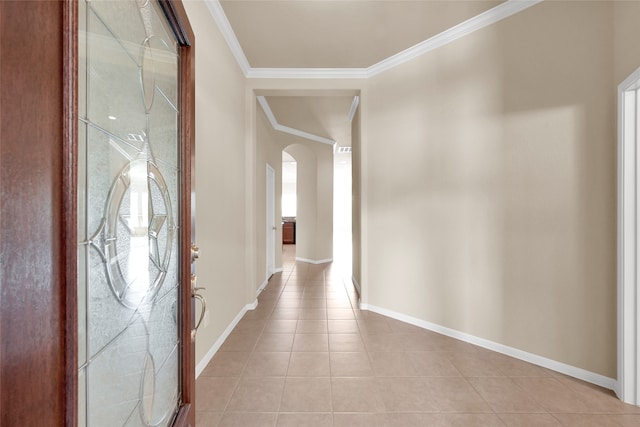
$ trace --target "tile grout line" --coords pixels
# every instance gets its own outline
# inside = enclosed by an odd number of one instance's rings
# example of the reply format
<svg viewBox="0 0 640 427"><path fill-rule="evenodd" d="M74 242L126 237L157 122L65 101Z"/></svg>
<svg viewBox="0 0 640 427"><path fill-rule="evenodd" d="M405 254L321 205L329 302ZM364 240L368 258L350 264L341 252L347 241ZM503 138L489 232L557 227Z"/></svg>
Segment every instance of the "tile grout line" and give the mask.
<svg viewBox="0 0 640 427"><path fill-rule="evenodd" d="M329 367L329 402L331 410L331 416L332 424L336 425L335 424L335 414L333 402L333 394L334 392L333 387L334 383L333 378L333 373L331 365L331 352L329 334L329 326L328 305L327 286L326 273L323 268L323 271L324 299L326 319L325 319L327 331L327 355Z"/></svg>
<svg viewBox="0 0 640 427"><path fill-rule="evenodd" d="M538 375L504 375L510 373L519 372L517 371L511 371L510 365L502 365L500 360L491 358L487 359L483 357L478 358L476 353L466 353L464 349L458 348L457 346L451 347L446 342L435 342L436 348L443 347L439 350L433 350L439 353L443 353L446 359L464 381L459 383L470 387L480 398L483 403L488 407L488 411L482 413L493 416L500 425L507 425L509 416L516 415L538 415L551 416L548 421L555 420L560 426L568 415L581 416L597 415L596 419L609 416L612 417L602 421L609 421L616 425L623 423L622 418L613 418L615 416L624 416L626 413L632 416L636 414L635 412L630 412L602 409L594 412L590 409L601 409L599 408L590 408L586 401L582 406L586 405L586 409L581 411L564 412L559 408L553 412L543 405L539 403L544 396L541 392L545 390L533 390L529 391L528 382L516 383L514 378L522 377L527 378L531 377L552 379L556 382L562 384L562 389L579 398L584 394L580 387L568 383L558 378ZM477 382L475 386L472 380L475 378L499 378L510 381L518 390L524 393L537 402L542 412L533 412L505 411L509 407L505 407L499 413L500 405L495 408L491 405L490 400L495 400L490 392L485 396L481 392L484 386L482 382ZM307 267L300 276L294 276L294 279L303 279L296 283L302 284L302 293L298 302L295 328L293 332L293 336L294 340L291 344L288 363L284 375L284 383L281 391L273 426L276 426L280 420L286 420L280 418L282 406L286 384L289 377L289 369L292 361L293 347L300 323L302 312L311 308L316 309L315 305L308 307L304 307L304 301L314 302L318 295L311 295L315 298L304 300L305 293L309 290L317 289L318 275L319 271ZM260 313L266 319L252 347L249 351L249 358L246 364L242 368L239 374L238 381L231 392L231 396L224 407L221 417L232 413L227 412L234 395L240 386L241 383L248 371L248 364L251 357L255 355L258 347L258 343L263 336L268 333L266 325L273 321L275 307L283 301L283 296L293 272L297 271L295 267L284 274L288 274L284 284L278 284L279 288L277 295L269 295L275 297L272 308L269 312ZM326 334L329 363L328 369L329 391L329 411L331 415L332 424L336 422L336 412L333 404L334 386L334 372L332 368L331 359L332 349L330 344L329 319L329 297L328 293L330 286L333 291L333 283L329 284L330 279L327 272L324 268L321 273L324 292L324 308L325 316L324 323L326 327ZM372 355L377 352L365 344L363 337L364 330L360 326L365 319L356 315L358 309L354 308L354 301L350 292L346 289L347 285L346 280L342 278L342 288L346 292L346 296L341 295L335 300L347 298L357 330L357 332L347 332L339 330L335 334L346 333L357 335L363 346L363 351L367 353L367 357L372 371L371 379L376 383L380 379L375 370ZM423 346L421 345L417 347L409 345L402 339L397 342L393 341L386 343L385 347L380 347L377 341L372 342L374 347L388 349L387 351L380 351L383 353L392 352L399 352L405 355L413 353L421 353L428 350L420 350ZM487 369L482 368L479 372L475 367L470 373L465 364L461 365L463 369L459 368L459 363L450 357L456 353L461 353L466 355L473 360L483 361L489 364ZM410 332L403 329L392 320L383 316L381 326L383 324L390 328L389 336L396 335L410 334ZM414 370L414 374L397 377L398 378L414 378L424 381L434 377L443 378L448 378L450 375L421 375L418 370ZM371 335L387 334L386 329L380 330L374 321L369 330ZM465 411L463 406L456 411L447 411L446 413L459 414L464 414L481 413L476 411ZM390 421L389 414L402 413L406 411L388 411L383 398L382 403L387 419ZM440 414L446 414L441 411L427 411L423 412L417 410L412 412L423 414L429 413ZM338 311L331 315L335 317L342 317L342 313ZM400 351L394 350L394 343L402 346ZM291 411L300 415L311 413L303 411ZM415 366L416 362L409 358L408 362ZM464 375L463 371L472 374L476 373L481 375ZM320 375L315 375L308 378L324 378ZM497 375L482 375L495 372L497 368ZM365 378L360 376L350 377L351 378ZM266 285L275 286L274 282ZM360 414L356 410L353 414ZM307 333L313 333L313 327L310 332ZM380 392L379 386L376 391ZM318 292L313 290L312 294ZM245 412L256 412L249 410ZM337 307L331 307L333 310ZM502 396L501 392L498 397ZM407 350L410 348L414 350Z"/></svg>

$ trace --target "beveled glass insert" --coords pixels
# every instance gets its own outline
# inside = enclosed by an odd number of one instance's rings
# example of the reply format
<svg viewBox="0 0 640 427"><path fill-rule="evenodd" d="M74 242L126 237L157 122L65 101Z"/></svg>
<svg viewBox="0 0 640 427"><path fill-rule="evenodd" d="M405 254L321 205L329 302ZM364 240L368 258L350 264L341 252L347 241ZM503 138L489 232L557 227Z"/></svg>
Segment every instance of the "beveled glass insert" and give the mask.
<svg viewBox="0 0 640 427"><path fill-rule="evenodd" d="M140 406L142 421L147 425L152 425L153 420L152 416L155 393L155 365L153 359L150 354L147 354L143 373L141 386L142 402Z"/></svg>
<svg viewBox="0 0 640 427"><path fill-rule="evenodd" d="M105 263L107 274L107 281L118 301L129 309L136 309L152 302L158 290L163 284L170 266L172 245L175 235L175 228L168 189L160 170L152 163L143 157L134 160L125 166L113 183L108 195L104 226L99 230L104 236L99 247Z"/></svg>
<svg viewBox="0 0 640 427"><path fill-rule="evenodd" d="M178 92L178 45L156 0L79 0L79 108L78 223L79 377L79 425L92 427L107 426L165 427L172 424L181 398L180 382L179 283L180 166Z"/></svg>
<svg viewBox="0 0 640 427"><path fill-rule="evenodd" d="M145 40L141 49L141 78L143 97L146 110L150 111L152 106L155 93L155 73L153 55L151 47L151 39L149 38Z"/></svg>

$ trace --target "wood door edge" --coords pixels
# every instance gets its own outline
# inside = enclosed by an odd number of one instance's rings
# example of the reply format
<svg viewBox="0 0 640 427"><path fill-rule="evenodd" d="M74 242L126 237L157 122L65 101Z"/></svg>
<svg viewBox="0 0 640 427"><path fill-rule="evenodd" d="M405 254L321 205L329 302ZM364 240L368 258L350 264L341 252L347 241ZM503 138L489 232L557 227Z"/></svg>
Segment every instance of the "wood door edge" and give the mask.
<svg viewBox="0 0 640 427"><path fill-rule="evenodd" d="M192 410L191 404L185 404L179 409L178 413L174 422L174 427L191 427L195 425L195 422L191 423L189 419L189 415Z"/></svg>
<svg viewBox="0 0 640 427"><path fill-rule="evenodd" d="M63 95L64 99L63 124L64 141L63 146L63 199L65 215L64 229L65 272L64 290L65 294L63 311L65 319L65 417L67 426L74 427L78 425L78 348L77 287L78 283L77 272L77 190L78 137L78 0L65 0L63 7L63 50L64 54L63 71Z"/></svg>

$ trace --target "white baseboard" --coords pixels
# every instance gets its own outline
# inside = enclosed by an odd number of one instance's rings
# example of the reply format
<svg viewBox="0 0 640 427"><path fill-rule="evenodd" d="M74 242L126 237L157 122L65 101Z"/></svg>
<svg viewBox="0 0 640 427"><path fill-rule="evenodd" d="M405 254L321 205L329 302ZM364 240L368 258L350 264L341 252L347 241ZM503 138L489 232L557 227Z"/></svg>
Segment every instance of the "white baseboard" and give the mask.
<svg viewBox="0 0 640 427"><path fill-rule="evenodd" d="M235 318L232 321L211 347L200 362L196 366L195 378L197 379L220 348L224 342L247 311L255 309L258 304L257 298L253 303L245 305Z"/></svg>
<svg viewBox="0 0 640 427"><path fill-rule="evenodd" d="M254 310L258 306L258 302L257 297L252 303L248 304L245 306L246 310L245 312L250 310Z"/></svg>
<svg viewBox="0 0 640 427"><path fill-rule="evenodd" d="M266 287L271 276L269 278L265 279L261 285L258 288L256 292L256 297L258 297ZM272 274L272 277L275 273L276 274L283 272L283 268L279 267L281 268L276 268Z"/></svg>
<svg viewBox="0 0 640 427"><path fill-rule="evenodd" d="M321 264L326 263L333 262L333 258L326 259L320 260L313 260L302 258L296 257L296 261L299 261L314 264Z"/></svg>
<svg viewBox="0 0 640 427"><path fill-rule="evenodd" d="M617 386L617 380L560 362L488 340L471 335L423 320L390 310L372 305L360 303L360 309L367 310L429 330L438 333L506 355L567 375L611 390L615 390Z"/></svg>
<svg viewBox="0 0 640 427"><path fill-rule="evenodd" d="M256 297L260 295L262 291L263 291L268 284L268 282L270 278L265 279L263 283L259 286L256 292ZM280 268L276 268L272 274L272 275L277 274L283 272L283 268L281 266Z"/></svg>
<svg viewBox="0 0 640 427"><path fill-rule="evenodd" d="M264 290L268 283L268 279L265 279L261 285L258 288L256 292L256 297L258 297L262 292Z"/></svg>
<svg viewBox="0 0 640 427"><path fill-rule="evenodd" d="M352 276L351 279L354 286L358 292L359 295L361 295L361 287L359 283L355 277L356 276ZM371 311L373 311L372 309Z"/></svg>

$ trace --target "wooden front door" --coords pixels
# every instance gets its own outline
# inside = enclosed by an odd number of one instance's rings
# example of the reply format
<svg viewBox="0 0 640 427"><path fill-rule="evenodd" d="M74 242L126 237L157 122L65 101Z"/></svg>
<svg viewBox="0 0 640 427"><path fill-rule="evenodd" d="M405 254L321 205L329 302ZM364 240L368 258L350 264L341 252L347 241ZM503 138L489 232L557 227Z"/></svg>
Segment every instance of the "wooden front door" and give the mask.
<svg viewBox="0 0 640 427"><path fill-rule="evenodd" d="M1 325L0 424L10 426L102 426L195 425L194 358L190 248L194 239L192 223L194 98L193 94L194 38L180 0L133 0L125 2L69 0L44 2L0 1L1 157Z"/></svg>

